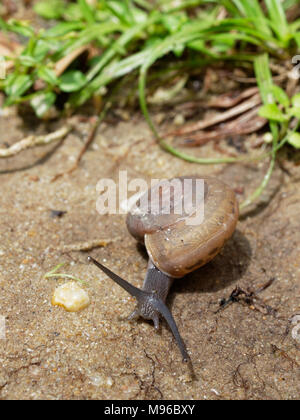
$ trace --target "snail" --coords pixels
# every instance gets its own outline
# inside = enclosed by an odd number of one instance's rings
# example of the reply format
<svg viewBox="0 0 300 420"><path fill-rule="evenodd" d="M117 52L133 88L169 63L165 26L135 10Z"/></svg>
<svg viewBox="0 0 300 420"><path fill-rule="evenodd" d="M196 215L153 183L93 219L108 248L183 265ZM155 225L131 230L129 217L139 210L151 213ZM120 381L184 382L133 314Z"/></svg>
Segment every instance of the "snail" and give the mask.
<svg viewBox="0 0 300 420"><path fill-rule="evenodd" d="M129 212L126 221L128 230L137 240L145 245L149 258L147 271L142 289L137 288L120 277L91 257L87 258L92 262L114 281L137 299L137 307L127 319L136 319L141 316L145 319L153 320L155 329L159 329L159 319L161 315L166 320L174 336L184 361L189 361L188 352L171 313L165 303L168 293L174 279L180 278L206 264L218 254L228 239L233 235L238 219L238 204L233 190L220 180L210 177L185 176L161 182L144 193ZM205 211L202 220L195 220L199 208ZM165 202L166 190L169 194L169 202ZM183 208L180 203L188 201ZM198 184L203 186L199 193Z"/></svg>

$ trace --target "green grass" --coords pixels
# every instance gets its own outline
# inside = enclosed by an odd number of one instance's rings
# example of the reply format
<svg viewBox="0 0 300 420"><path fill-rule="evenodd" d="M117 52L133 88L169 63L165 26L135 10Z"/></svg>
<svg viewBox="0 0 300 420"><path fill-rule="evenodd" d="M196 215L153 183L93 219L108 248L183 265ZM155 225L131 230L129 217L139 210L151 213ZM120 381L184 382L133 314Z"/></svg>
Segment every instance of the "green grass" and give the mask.
<svg viewBox="0 0 300 420"><path fill-rule="evenodd" d="M0 80L0 89L6 93L6 106L26 102L31 105L38 117L45 117L48 111L63 98L65 111L79 107L95 96L102 96L105 101L104 88L108 91L107 98L115 82L131 76L130 81L136 89L142 112L162 148L180 158L201 164L220 163L232 163L246 158L200 159L176 149L160 137L148 111L147 97L150 75L152 81L163 73L165 81L184 70L187 74L196 68L220 62L231 62L252 67L260 90L264 105L260 114L269 119L273 140L270 167L260 188L244 204L248 204L258 197L270 178L276 159L276 153L288 140L294 148L300 148L299 136L295 129L289 130L290 119L300 117L297 98L291 101L279 87L274 85L268 62L290 61L300 48L300 19L288 23L285 11L299 2L292 0L267 0L263 1L253 0L185 0L175 2L171 0L137 1L98 0L95 6L91 6L84 0L70 3L63 0L39 1L34 8L37 13L46 19L51 19L51 28L46 30L35 30L29 23L15 20L5 21L0 19L0 30L20 34L25 44L23 52L14 59L14 69L5 80ZM60 76L55 73L55 64L78 48L91 45L98 49L98 54L82 63L79 59L74 60ZM222 20L216 19L222 7L228 12ZM38 81L42 81L38 90L36 86Z"/></svg>
<svg viewBox="0 0 300 420"><path fill-rule="evenodd" d="M60 263L51 270L44 275L45 280L46 279L51 278L56 278L54 279L61 278L65 278L73 280L78 282L82 284L86 284L86 282L79 278L69 274L65 273L57 273L57 269L58 271L63 265L64 267L65 263Z"/></svg>

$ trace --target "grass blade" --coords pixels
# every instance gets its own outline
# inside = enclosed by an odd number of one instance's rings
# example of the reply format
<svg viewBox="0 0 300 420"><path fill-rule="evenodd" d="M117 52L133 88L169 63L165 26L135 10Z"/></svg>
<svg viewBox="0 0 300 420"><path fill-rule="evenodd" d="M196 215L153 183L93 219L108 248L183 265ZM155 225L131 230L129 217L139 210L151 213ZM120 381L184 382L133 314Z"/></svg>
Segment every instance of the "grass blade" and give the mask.
<svg viewBox="0 0 300 420"><path fill-rule="evenodd" d="M242 16L250 18L255 22L255 25L258 30L268 35L272 34L266 22L265 16L261 7L258 1L259 0L232 0L232 1L240 12Z"/></svg>
<svg viewBox="0 0 300 420"><path fill-rule="evenodd" d="M269 65L269 58L267 53L256 58L254 65L258 86L260 90L261 95L264 105L271 105L276 104L273 93L273 83ZM263 191L266 187L270 179L275 165L276 159L276 154L278 143L278 126L276 122L270 120L270 126L272 133L273 137L273 141L271 159L270 164L268 170L259 186L245 201L241 203L240 208L242 209L251 204L261 195Z"/></svg>
<svg viewBox="0 0 300 420"><path fill-rule="evenodd" d="M81 12L88 24L93 24L95 21L93 13L91 7L87 4L86 0L78 0L78 3L80 7Z"/></svg>
<svg viewBox="0 0 300 420"><path fill-rule="evenodd" d="M277 34L280 38L281 40L285 40L289 34L288 22L287 21L284 9L280 0L265 0L265 1L268 11L270 18L274 25L277 29Z"/></svg>

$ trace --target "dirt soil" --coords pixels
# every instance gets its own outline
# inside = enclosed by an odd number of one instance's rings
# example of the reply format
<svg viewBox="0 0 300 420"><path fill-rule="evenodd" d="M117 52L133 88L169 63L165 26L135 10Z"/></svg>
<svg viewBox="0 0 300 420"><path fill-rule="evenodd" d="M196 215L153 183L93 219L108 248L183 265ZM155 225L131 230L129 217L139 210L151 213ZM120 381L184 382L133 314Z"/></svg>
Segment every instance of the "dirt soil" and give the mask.
<svg viewBox="0 0 300 420"><path fill-rule="evenodd" d="M130 117L129 121L111 119L100 127L93 143L76 171L51 182L55 175L71 167L87 135L89 127L88 122L79 122L74 130L60 143L26 151L12 158L0 161L1 194L0 199L0 317L5 317L6 337L0 340L0 399L298 399L300 395L300 343L295 317L300 311L299 301L300 291L300 219L299 215L300 193L300 169L290 164L289 173L277 169L268 188L256 206L242 216L236 232L224 249L212 262L183 279L176 281L167 301L191 355L194 373L184 364L170 330L164 322L157 334L149 321L129 322L125 318L135 307L135 301L92 265L87 262L87 252L74 251L62 254L61 246L97 239L112 240L105 247L92 250L90 254L137 286L141 286L147 265L145 254L128 232L125 225L125 215L99 215L96 209L96 183L103 178L118 180L119 171L126 170L129 178L166 178L187 174L214 174L237 190L239 200L243 200L260 182L266 169L266 163L201 166L184 162L162 151L156 144L143 118L138 114ZM91 302L86 309L72 314L50 304L54 289L68 280L43 278L45 274L62 261L67 265L60 270L84 279ZM12 144L29 134L41 134L57 128L55 124L48 126L13 114L0 116L1 148ZM261 300L237 301L219 311L221 300L229 297L235 288L256 291L273 278L274 282L258 295ZM192 152L201 156L215 156L217 152L208 145ZM55 217L51 210L66 211L61 217Z"/></svg>

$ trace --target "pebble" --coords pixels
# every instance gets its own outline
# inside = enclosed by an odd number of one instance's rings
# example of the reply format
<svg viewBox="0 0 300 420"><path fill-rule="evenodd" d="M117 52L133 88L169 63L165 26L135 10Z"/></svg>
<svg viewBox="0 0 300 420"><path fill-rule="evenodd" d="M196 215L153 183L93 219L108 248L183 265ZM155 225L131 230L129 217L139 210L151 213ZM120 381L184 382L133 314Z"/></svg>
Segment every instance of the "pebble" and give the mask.
<svg viewBox="0 0 300 420"><path fill-rule="evenodd" d="M60 286L55 289L54 294L51 301L52 305L58 305L64 307L67 311L74 312L81 310L88 306L90 302L89 297L86 291L81 288L76 282L71 281Z"/></svg>

